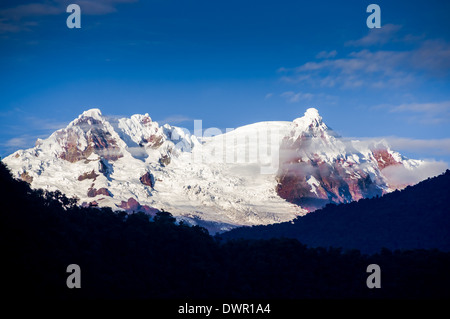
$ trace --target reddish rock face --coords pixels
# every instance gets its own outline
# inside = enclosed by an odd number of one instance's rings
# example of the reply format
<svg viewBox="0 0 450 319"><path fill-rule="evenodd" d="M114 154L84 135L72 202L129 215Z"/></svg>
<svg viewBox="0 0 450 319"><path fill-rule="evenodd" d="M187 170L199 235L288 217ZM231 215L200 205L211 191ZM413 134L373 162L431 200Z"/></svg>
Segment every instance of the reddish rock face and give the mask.
<svg viewBox="0 0 450 319"><path fill-rule="evenodd" d="M141 121L142 124L148 124L152 122L151 118L148 116L144 116Z"/></svg>
<svg viewBox="0 0 450 319"><path fill-rule="evenodd" d="M158 211L158 210L147 205L140 205L140 204L137 200L133 198L129 198L127 202L121 200L121 204L117 206L127 211L128 212L138 212L140 211L148 214L152 216L155 216Z"/></svg>
<svg viewBox="0 0 450 319"><path fill-rule="evenodd" d="M95 182L96 177L98 176L100 176L93 171L95 170L90 171L92 172L87 172L83 174L78 177L78 181L82 181L86 179L93 179Z"/></svg>
<svg viewBox="0 0 450 319"><path fill-rule="evenodd" d="M87 195L89 197L94 197L98 195L103 195L107 196L112 197L112 195L108 189L106 188L101 188L97 190L98 189L93 188L89 188Z"/></svg>
<svg viewBox="0 0 450 319"><path fill-rule="evenodd" d="M154 186L154 179L152 175L148 172L147 172L142 176L140 178L140 182L145 185L149 186L153 188Z"/></svg>
<svg viewBox="0 0 450 319"><path fill-rule="evenodd" d="M72 163L88 158L93 153L99 155L108 160L116 160L123 156L116 142L112 137L110 133L102 129L102 122L99 121L92 118L83 118L76 123L76 127L80 127L83 132L84 136L87 141L87 146L83 147L79 144L80 132L71 127L57 132L57 138L60 142L64 150L59 156L59 157Z"/></svg>
<svg viewBox="0 0 450 319"><path fill-rule="evenodd" d="M159 162L162 166L166 166L170 164L171 160L170 156L166 155L163 155L159 160Z"/></svg>
<svg viewBox="0 0 450 319"><path fill-rule="evenodd" d="M164 141L163 136L161 135L151 135L151 136L145 139L145 140L148 144L148 145L154 149L155 149L162 145Z"/></svg>
<svg viewBox="0 0 450 319"><path fill-rule="evenodd" d="M156 149L161 146L164 142L164 136L161 129L156 126L155 128L154 126L154 134L152 134L148 136L143 136L141 141L138 146L145 147L143 146L150 147ZM152 122L151 118L147 115L141 119L141 123L148 127L152 126Z"/></svg>
<svg viewBox="0 0 450 319"><path fill-rule="evenodd" d="M72 163L76 162L82 159L85 159L90 156L93 150L89 144L85 149L81 150L78 146L78 135L71 129L69 129L64 132L57 132L57 138L60 140L66 139L67 140L63 146L64 150L59 156L60 158L68 161Z"/></svg>
<svg viewBox="0 0 450 319"><path fill-rule="evenodd" d="M101 188L97 190L96 194L99 195L103 195L112 197L112 195L108 189L106 188Z"/></svg>
<svg viewBox="0 0 450 319"><path fill-rule="evenodd" d="M400 163L395 160L389 152L385 149L380 149L372 151L374 158L375 158L380 169L382 169L388 166L395 165L399 165Z"/></svg>
<svg viewBox="0 0 450 319"><path fill-rule="evenodd" d="M382 195L382 192L365 172L361 170L350 171L351 173L346 172L340 161L332 164L314 160L310 162L298 163L298 165L289 164L291 165L282 164L277 177L278 184L276 190L279 196L290 202L295 203L310 211L320 208L329 203L346 203L363 198ZM313 177L320 184L313 187L306 181Z"/></svg>
<svg viewBox="0 0 450 319"><path fill-rule="evenodd" d="M88 203L87 202L83 202L81 205L81 207L99 207L99 205L97 201L93 201Z"/></svg>
<svg viewBox="0 0 450 319"><path fill-rule="evenodd" d="M96 191L98 191L94 188L90 188L88 191L87 196L90 197L95 197L96 195Z"/></svg>
<svg viewBox="0 0 450 319"><path fill-rule="evenodd" d="M119 207L124 209L127 210L132 210L136 211L139 207L140 206L139 202L135 199L133 198L129 198L127 202L123 201L122 201L120 206Z"/></svg>
<svg viewBox="0 0 450 319"><path fill-rule="evenodd" d="M377 186L377 182L372 181L371 177L356 164L346 161L345 157L339 157L333 161L326 162L315 152L317 147L329 143L331 138L325 136L323 131L312 134L308 132L304 133L293 140L288 137L283 140L280 149L281 160L277 178L278 183L276 190L279 196L290 202L297 204L310 211L323 207L328 203L346 203L363 198L384 194L382 189ZM382 159L386 165L396 162L388 152L379 151L375 157Z"/></svg>
<svg viewBox="0 0 450 319"><path fill-rule="evenodd" d="M21 180L27 182L29 184L31 184L33 180L33 176L32 178L28 173L28 172L24 171L26 172L21 173L20 176Z"/></svg>
<svg viewBox="0 0 450 319"><path fill-rule="evenodd" d="M116 143L116 141L112 138L110 133L98 130L96 132L92 132L88 140L90 145L93 145L94 151L96 154L100 155L107 160L110 160L114 161L124 156L120 152L120 150Z"/></svg>

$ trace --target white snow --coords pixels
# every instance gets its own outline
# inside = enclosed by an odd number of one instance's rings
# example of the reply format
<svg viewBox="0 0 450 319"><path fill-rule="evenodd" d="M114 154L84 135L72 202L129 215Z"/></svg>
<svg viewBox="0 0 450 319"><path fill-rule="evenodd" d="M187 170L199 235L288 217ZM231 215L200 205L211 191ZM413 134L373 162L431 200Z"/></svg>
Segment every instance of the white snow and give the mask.
<svg viewBox="0 0 450 319"><path fill-rule="evenodd" d="M280 146L291 148L290 153L308 160L316 157L329 164L341 159L347 173L351 175L355 172L351 165L357 165L375 179L384 180L374 160L370 147L363 143L344 141L326 126L316 108L309 108L303 117L290 122L282 121L262 122L244 126L231 131L211 137L195 136L185 129L166 124L161 126L147 115L134 114L129 118L110 118L103 116L99 109L92 109L84 112L64 129L56 131L49 138L39 141L34 148L18 151L4 159L16 178L25 171L33 178L32 187L53 190L58 189L69 196L76 196L80 203L96 200L100 205L114 208L131 197L136 199L139 203L168 211L179 218L186 219L198 218L219 223L225 226L265 224L291 220L297 216L304 215L307 211L280 198L276 192L276 176L280 162ZM92 128L78 125L82 119L100 122L95 128L107 132L116 143L122 157L114 161L104 161L108 169L108 174L100 173L101 153L92 153L85 159L72 163L60 158L69 142L76 143L80 150L87 148ZM93 198L86 196L90 187L98 189L105 186L114 196L99 195ZM142 184L139 179L147 171L153 175L155 182L154 188ZM307 180L313 194L318 195L317 189L321 182L311 175ZM390 151L395 159L399 158L406 167L418 166L416 162L402 158L400 154ZM99 175L95 178L79 181L77 177L92 171ZM162 157L170 158L170 164L161 166L160 161ZM295 143L300 139L305 140L298 149Z"/></svg>
<svg viewBox="0 0 450 319"><path fill-rule="evenodd" d="M307 183L310 185L311 189L311 193L312 192L318 196L317 190L318 189L316 188L320 186L320 182L313 176L311 176L307 179Z"/></svg>

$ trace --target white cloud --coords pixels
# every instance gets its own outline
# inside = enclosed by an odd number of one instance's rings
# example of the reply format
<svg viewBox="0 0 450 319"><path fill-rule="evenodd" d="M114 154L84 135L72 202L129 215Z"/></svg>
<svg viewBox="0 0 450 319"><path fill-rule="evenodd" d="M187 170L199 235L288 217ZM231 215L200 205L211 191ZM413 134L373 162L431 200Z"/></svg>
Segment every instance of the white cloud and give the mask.
<svg viewBox="0 0 450 319"><path fill-rule="evenodd" d="M417 166L408 168L402 165L394 165L386 167L382 171L383 175L387 178L389 184L395 188L402 188L406 186L415 184L429 177L433 177L442 173L449 168L449 163L442 160L438 161L432 158L435 156L439 157L441 156L445 157L450 156L450 138L438 139L420 139L406 138L391 136L385 137L377 137L363 138L359 137L345 138L344 141L360 147L372 147L380 144L391 147L390 148L403 154L406 153L414 154L413 159L420 159L422 162Z"/></svg>
<svg viewBox="0 0 450 319"><path fill-rule="evenodd" d="M404 113L408 115L408 120L414 123L429 124L439 124L443 123L450 122L450 100L438 102L416 103L408 103L397 105L389 105L377 106L380 108L388 108L390 113Z"/></svg>
<svg viewBox="0 0 450 319"><path fill-rule="evenodd" d="M6 19L0 19L0 34L7 33L13 33L20 32L22 29L23 28L19 26L9 22L8 23Z"/></svg>
<svg viewBox="0 0 450 319"><path fill-rule="evenodd" d="M382 136L380 137L348 137L344 139L347 141L359 141L358 144L368 146L372 144L377 144L381 141L385 141L393 150L401 152L413 153L423 159L435 156L450 156L450 138L434 139L419 139L390 136Z"/></svg>
<svg viewBox="0 0 450 319"><path fill-rule="evenodd" d="M399 187L403 187L407 185L413 185L417 183L430 177L433 177L441 174L448 168L448 164L444 162L436 161L425 161L418 166L414 168L410 169L400 165L394 165L386 167L382 171L383 175L387 178L389 184L395 186Z"/></svg>
<svg viewBox="0 0 450 319"><path fill-rule="evenodd" d="M56 0L54 1L46 1L42 3L31 3L14 6L0 10L0 34L13 33L30 30L30 26L34 26L38 25L37 19L40 17L47 16L62 15L66 14L66 7L70 4L75 2L72 0ZM76 2L80 7L82 14L93 15L100 15L112 13L117 11L117 5L123 3L131 3L139 1L137 0L80 0Z"/></svg>
<svg viewBox="0 0 450 319"><path fill-rule="evenodd" d="M368 50L362 50L349 53L347 57L338 59L327 59L319 61L311 61L293 69L283 69L284 75L283 80L290 82L307 82L316 86L327 87L358 88L362 86L381 87L388 85L401 85L405 83L405 79L412 81L401 67L404 63L407 57L407 53L403 52L387 51L378 51L372 52Z"/></svg>
<svg viewBox="0 0 450 319"><path fill-rule="evenodd" d="M365 47L359 50L353 51L342 57L336 58L337 50L319 52L312 61L308 61L295 68L280 67L277 72L282 74L281 80L290 83L305 83L317 87L357 88L366 87L381 89L398 88L422 81L424 77L439 78L450 76L450 43L441 39L427 40L412 35L402 36L398 34L402 26L388 24L379 29L371 29L367 35L360 39L347 42L346 45ZM375 45L382 45L393 42L407 44L404 48L395 50L383 50L372 47Z"/></svg>
<svg viewBox="0 0 450 319"><path fill-rule="evenodd" d="M412 52L410 61L412 66L415 68L423 70L433 75L440 76L446 76L450 75L450 43L446 42L442 40L427 40L422 43L420 47Z"/></svg>
<svg viewBox="0 0 450 319"><path fill-rule="evenodd" d="M82 12L92 15L100 15L112 13L117 11L117 4L124 3L131 3L139 1L137 0L84 0L80 0L76 2L82 8ZM63 1L65 5L73 2L73 0Z"/></svg>
<svg viewBox="0 0 450 319"><path fill-rule="evenodd" d="M52 119L46 119L30 116L25 118L26 122L27 122L29 127L33 127L42 131L43 130L53 131L66 127L69 123L70 122L62 121L56 121Z"/></svg>
<svg viewBox="0 0 450 319"><path fill-rule="evenodd" d="M357 46L366 46L379 45L385 44L393 40L396 36L398 32L403 26L391 24L385 24L380 28L376 28L370 29L368 34L362 38L357 40L353 40L346 42L346 45Z"/></svg>
<svg viewBox="0 0 450 319"><path fill-rule="evenodd" d="M413 139L409 138L389 137L384 137L392 147L395 150L419 153L423 154L426 157L440 155L450 155L450 138L438 139Z"/></svg>
<svg viewBox="0 0 450 319"><path fill-rule="evenodd" d="M4 143L4 146L8 147L12 147L16 148L27 147L29 144L30 146L30 137L28 136L21 136L23 137L18 137L12 138L8 140Z"/></svg>
<svg viewBox="0 0 450 319"><path fill-rule="evenodd" d="M0 146L2 146L2 153L5 152L1 157L5 157L10 154L20 149L27 149L35 146L37 139L41 139L46 138L49 136L47 135L40 135L22 134L22 135L12 138L9 139L0 143Z"/></svg>
<svg viewBox="0 0 450 319"><path fill-rule="evenodd" d="M273 95L273 93L267 93L265 96L265 98L266 100L271 98Z"/></svg>
<svg viewBox="0 0 450 319"><path fill-rule="evenodd" d="M331 50L333 51L323 51L319 52L316 56L317 59L326 59L335 57L337 55L337 51L335 50Z"/></svg>
<svg viewBox="0 0 450 319"><path fill-rule="evenodd" d="M172 115L160 120L156 121L162 125L167 123L168 124L172 124L172 125L181 123L189 121L193 121L193 118L182 115Z"/></svg>
<svg viewBox="0 0 450 319"><path fill-rule="evenodd" d="M443 77L450 74L450 44L442 41L427 41L418 48L410 51L371 51L366 49L349 53L346 57L337 59L328 59L317 61L310 61L292 69L282 68L278 71L284 73L282 81L294 83L306 82L316 86L325 87L358 88L362 86L377 88L392 88L404 86L416 82L424 70L426 75Z"/></svg>
<svg viewBox="0 0 450 319"><path fill-rule="evenodd" d="M292 103L302 101L307 101L311 100L314 96L314 95L310 93L306 93L300 92L296 93L292 91L289 91L282 93L280 96L284 98L290 103Z"/></svg>
<svg viewBox="0 0 450 319"><path fill-rule="evenodd" d="M20 20L26 17L35 16L56 15L66 11L61 11L58 5L46 3L29 3L31 4L20 5L0 10L0 17L4 17L3 19L7 18L9 20L13 20L15 21Z"/></svg>
<svg viewBox="0 0 450 319"><path fill-rule="evenodd" d="M393 108L391 111L394 112L410 111L417 112L421 112L444 113L449 113L450 111L450 101L442 101L444 102L432 103L418 103L402 104Z"/></svg>

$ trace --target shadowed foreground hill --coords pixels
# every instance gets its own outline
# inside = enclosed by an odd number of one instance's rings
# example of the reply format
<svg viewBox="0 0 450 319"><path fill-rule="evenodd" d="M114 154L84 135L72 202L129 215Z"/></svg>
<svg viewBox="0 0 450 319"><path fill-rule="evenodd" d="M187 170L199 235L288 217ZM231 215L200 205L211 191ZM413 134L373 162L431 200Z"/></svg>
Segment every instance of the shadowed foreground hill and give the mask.
<svg viewBox="0 0 450 319"><path fill-rule="evenodd" d="M325 298L450 298L450 253L435 250L391 251L385 250L370 256L354 251L343 252L339 249L309 248L294 239L216 241L203 228L177 224L168 212L160 212L151 220L143 213L127 214L114 212L109 209L81 208L60 193L31 190L26 182L14 180L4 165L0 163L0 238L2 289L6 292L1 301L6 305L11 300L26 302L38 299L161 299L226 298L265 298L278 299ZM366 285L368 264L378 264L381 268L381 289L369 289ZM67 268L72 263L81 267L81 289L70 289L66 286Z"/></svg>
<svg viewBox="0 0 450 319"><path fill-rule="evenodd" d="M443 251L450 251L450 169L441 175L428 179L414 186L410 186L401 191L396 191L378 198L364 199L347 204L336 205L330 204L324 208L289 222L265 226L244 227L235 229L220 235L224 239L240 238L251 239L267 239L275 237L295 238L310 247L341 247L345 249L357 249L366 253L378 252L384 247L391 250L400 249L439 249Z"/></svg>

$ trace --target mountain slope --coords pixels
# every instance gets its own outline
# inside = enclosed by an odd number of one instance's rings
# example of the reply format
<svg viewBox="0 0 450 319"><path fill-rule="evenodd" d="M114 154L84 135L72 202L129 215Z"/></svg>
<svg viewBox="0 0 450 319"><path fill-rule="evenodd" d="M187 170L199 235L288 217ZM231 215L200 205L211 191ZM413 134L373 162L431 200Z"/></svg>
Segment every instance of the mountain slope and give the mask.
<svg viewBox="0 0 450 319"><path fill-rule="evenodd" d="M387 167L395 169L399 167L405 167L412 170L421 165L421 161L410 160L391 150L388 144L384 141L365 144L359 141L348 141L342 138L326 125L316 109L308 109L303 117L293 121L293 128L282 140L280 148L280 168L277 175L277 193L288 201L298 204L310 211L320 208L329 202L338 203L347 203L355 200L382 195L397 188L384 176L383 171Z"/></svg>
<svg viewBox="0 0 450 319"><path fill-rule="evenodd" d="M225 133L212 129L205 130L201 136L194 136L184 129L167 125L161 126L147 115L134 115L129 118L116 118L105 116L97 108L86 111L66 127L55 132L47 139L37 141L34 148L15 152L3 160L15 176L30 183L32 187L60 191L69 196L76 196L80 205L110 207L116 210L142 210L151 213L159 209L170 211L179 219L192 223L199 223L211 230L225 230L238 225L267 224L291 220L323 206L328 202L342 203L383 194L396 189L383 174L383 169L397 166L412 170L421 165L421 161L409 160L391 150L385 142L370 144L342 139L325 124L316 109L309 108L304 116L291 122L264 122L247 125Z"/></svg>
<svg viewBox="0 0 450 319"><path fill-rule="evenodd" d="M168 212L159 212L151 221L146 214L115 213L108 209L81 208L59 193L44 192L32 189L24 182L13 179L4 165L0 162L0 183L4 188L0 195L2 206L0 213L0 249L2 253L1 273L8 274L2 278L2 288L8 292L2 300L4 305L27 300L51 299L56 300L104 299L119 300L143 299L146 305L151 300L164 311L165 299L235 299L250 300L286 299L401 298L450 298L450 274L450 254L433 250L387 251L369 256L355 252L342 252L336 249L308 248L294 239L278 239L263 241L231 241L221 244L199 227L188 227L184 224L176 224ZM368 289L365 284L368 276L366 269L369 264L381 265L381 289ZM66 272L68 265L76 263L81 269L81 289L68 289L66 283L70 274Z"/></svg>
<svg viewBox="0 0 450 319"><path fill-rule="evenodd" d="M377 252L383 247L390 249L412 249L419 248L430 249L435 248L445 251L450 251L450 169L443 174L434 178L428 179L401 191L396 191L379 198L364 199L348 204L335 205L329 204L324 208L298 218L291 222L282 223L273 225L238 228L222 234L221 237L225 239L243 238L250 239L265 239L276 237L296 238L302 243L312 247L342 247L348 249L358 249L367 253Z"/></svg>

